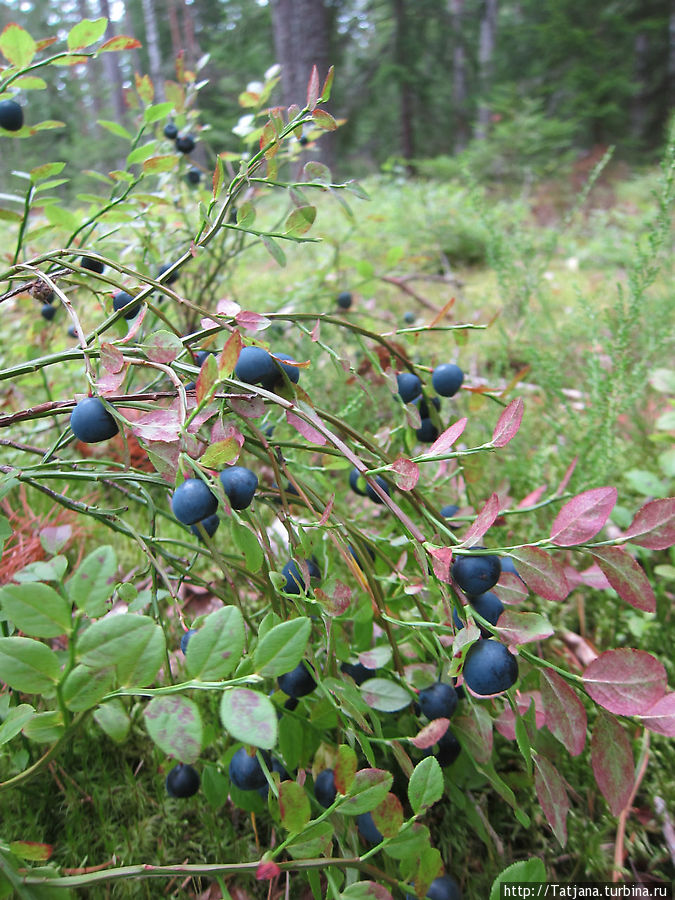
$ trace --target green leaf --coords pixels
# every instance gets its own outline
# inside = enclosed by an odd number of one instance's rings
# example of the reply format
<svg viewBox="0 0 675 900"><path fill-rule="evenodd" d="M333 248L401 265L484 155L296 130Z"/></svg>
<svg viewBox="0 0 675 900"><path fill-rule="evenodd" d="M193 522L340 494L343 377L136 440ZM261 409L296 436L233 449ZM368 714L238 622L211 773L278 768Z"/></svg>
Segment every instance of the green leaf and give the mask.
<svg viewBox="0 0 675 900"><path fill-rule="evenodd" d="M98 617L104 615L108 609L107 602L111 597L116 583L117 558L114 549L107 544L98 548L87 556L78 567L66 584L71 601L89 617Z"/></svg>
<svg viewBox="0 0 675 900"><path fill-rule="evenodd" d="M286 258L284 252L278 244L270 237L263 235L262 240L263 244L270 254L278 264L279 266L284 267L286 264Z"/></svg>
<svg viewBox="0 0 675 900"><path fill-rule="evenodd" d="M299 664L304 655L311 631L311 620L305 616L284 622L271 629L259 642L254 655L254 663L255 669L259 674L270 677L274 677L290 671Z"/></svg>
<svg viewBox="0 0 675 900"><path fill-rule="evenodd" d="M400 710L411 703L413 695L405 688L392 680L381 678L373 678L365 680L360 687L361 695L370 708L384 712L392 712Z"/></svg>
<svg viewBox="0 0 675 900"><path fill-rule="evenodd" d="M126 128L116 121L106 120L97 120L97 123L103 128L113 134L131 141L133 140L133 135Z"/></svg>
<svg viewBox="0 0 675 900"><path fill-rule="evenodd" d="M256 216L256 210L253 204L249 201L245 201L237 208L237 224L244 228L250 227L254 223Z"/></svg>
<svg viewBox="0 0 675 900"><path fill-rule="evenodd" d="M234 460L240 455L241 447L239 443L233 436L224 440L215 442L208 447L200 459L201 463L208 468L213 468L217 469L222 468Z"/></svg>
<svg viewBox="0 0 675 900"><path fill-rule="evenodd" d="M288 853L295 859L304 859L316 857L327 854L332 844L333 834L333 827L329 821L323 821L304 829L298 836L290 841L286 848Z"/></svg>
<svg viewBox="0 0 675 900"><path fill-rule="evenodd" d="M52 743L58 740L62 735L65 729L62 717L60 711L56 710L37 713L28 720L22 731L27 739L40 743Z"/></svg>
<svg viewBox="0 0 675 900"><path fill-rule="evenodd" d="M35 709L30 704L22 704L11 708L0 726L0 745L7 743L21 731L25 725L35 713Z"/></svg>
<svg viewBox="0 0 675 900"><path fill-rule="evenodd" d="M434 756L429 756L419 762L413 771L408 784L408 797L413 810L417 815L429 808L443 796L444 788L444 780L440 765Z"/></svg>
<svg viewBox="0 0 675 900"><path fill-rule="evenodd" d="M27 693L51 693L60 676L60 666L57 655L44 644L30 638L13 636L0 638L0 680L5 681L10 688Z"/></svg>
<svg viewBox="0 0 675 900"><path fill-rule="evenodd" d="M0 601L4 611L17 628L29 636L38 637L56 637L70 631L72 626L71 610L68 601L50 586L39 582L16 585L6 585L0 592Z"/></svg>
<svg viewBox="0 0 675 900"><path fill-rule="evenodd" d="M94 707L102 700L104 696L112 690L114 679L114 672L112 668L107 669L93 670L83 665L78 665L69 672L62 686L62 693L65 704L71 711L80 711Z"/></svg>
<svg viewBox="0 0 675 900"><path fill-rule="evenodd" d="M17 212L13 210L8 210L0 207L0 221L6 221L10 222L19 223L23 220L23 216Z"/></svg>
<svg viewBox="0 0 675 900"><path fill-rule="evenodd" d="M361 881L351 884L343 891L339 895L340 900L391 900L392 896L388 890L378 883L369 881Z"/></svg>
<svg viewBox="0 0 675 900"><path fill-rule="evenodd" d="M538 858L530 858L526 860L519 861L505 868L497 877L493 883L491 888L489 900L500 900L501 895L500 884L506 884L529 882L546 884L547 880L546 870L542 860Z"/></svg>
<svg viewBox="0 0 675 900"><path fill-rule="evenodd" d="M165 754L178 760L183 763L194 763L201 753L203 737L203 728L199 708L192 700L178 695L154 697L144 710L146 726L151 738Z"/></svg>
<svg viewBox="0 0 675 900"><path fill-rule="evenodd" d="M220 707L220 718L225 729L236 739L248 744L265 749L270 749L275 746L278 734L278 723L275 706L266 695L246 688L237 688L223 692Z"/></svg>
<svg viewBox="0 0 675 900"><path fill-rule="evenodd" d="M315 220L317 211L315 206L302 206L291 211L286 220L284 228L287 234L294 236L299 236L307 232L311 227Z"/></svg>
<svg viewBox="0 0 675 900"><path fill-rule="evenodd" d="M212 765L208 765L204 767L201 778L201 784L203 793L212 809L216 810L223 806L227 800L229 792L229 779L221 773Z"/></svg>
<svg viewBox="0 0 675 900"><path fill-rule="evenodd" d="M392 858L400 860L417 857L425 847L430 846L430 834L427 827L418 822L408 822L402 828L398 835L383 847L384 852Z"/></svg>
<svg viewBox="0 0 675 900"><path fill-rule="evenodd" d="M127 167L139 163L145 162L148 158L152 156L159 142L154 140L136 148L129 153L126 159L126 163Z"/></svg>
<svg viewBox="0 0 675 900"><path fill-rule="evenodd" d="M36 167L30 170L30 179L34 184L60 173L65 168L66 162L54 162L52 163L47 163Z"/></svg>
<svg viewBox="0 0 675 900"><path fill-rule="evenodd" d="M32 61L37 50L37 45L31 34L16 23L10 23L5 27L0 35L0 50L9 62L19 69L27 67Z"/></svg>
<svg viewBox="0 0 675 900"><path fill-rule="evenodd" d="M77 649L80 662L96 670L114 667L119 684L126 686L142 687L151 683L164 659L165 641L162 628L151 618L128 613L105 618L93 623L79 638Z"/></svg>
<svg viewBox="0 0 675 900"><path fill-rule="evenodd" d="M280 784L279 791L279 804L282 826L291 833L299 832L307 825L311 816L309 799L304 788L294 781L285 781Z"/></svg>
<svg viewBox="0 0 675 900"><path fill-rule="evenodd" d="M69 32L67 38L67 45L69 50L81 50L90 46L102 38L105 33L108 23L107 18L99 18L95 20L84 19L74 26Z"/></svg>
<svg viewBox="0 0 675 900"><path fill-rule="evenodd" d="M151 124L165 118L173 109L173 102L163 102L152 105L146 108L144 112L144 119L147 124Z"/></svg>
<svg viewBox="0 0 675 900"><path fill-rule="evenodd" d="M47 88L47 82L43 79L39 77L25 75L27 76L22 76L14 80L13 85L15 88L19 88L23 90L42 90Z"/></svg>
<svg viewBox="0 0 675 900"><path fill-rule="evenodd" d="M57 205L50 205L45 208L44 213L48 221L53 225L63 228L68 231L75 231L81 225L81 219L76 214Z"/></svg>
<svg viewBox="0 0 675 900"><path fill-rule="evenodd" d="M225 606L209 614L195 634L191 636L186 653L186 664L191 676L206 681L220 680L232 672L240 660L244 644L245 632L243 617L239 609L233 606Z"/></svg>
<svg viewBox="0 0 675 900"><path fill-rule="evenodd" d="M131 722L124 705L121 700L115 698L103 704L94 712L93 717L101 729L114 741L118 743L123 743L128 735L131 726Z"/></svg>
<svg viewBox="0 0 675 900"><path fill-rule="evenodd" d="M177 165L177 159L175 155L160 155L146 160L143 164L143 172L147 174L156 174L173 170Z"/></svg>
<svg viewBox="0 0 675 900"><path fill-rule="evenodd" d="M263 550L259 539L246 525L239 523L233 519L231 526L233 540L237 548L245 558L246 570L250 572L255 573L260 570L264 557Z"/></svg>
<svg viewBox="0 0 675 900"><path fill-rule="evenodd" d="M368 768L357 771L351 785L348 797L339 807L340 812L347 815L355 816L372 810L382 802L389 792L393 781L393 776L385 770L374 768Z"/></svg>

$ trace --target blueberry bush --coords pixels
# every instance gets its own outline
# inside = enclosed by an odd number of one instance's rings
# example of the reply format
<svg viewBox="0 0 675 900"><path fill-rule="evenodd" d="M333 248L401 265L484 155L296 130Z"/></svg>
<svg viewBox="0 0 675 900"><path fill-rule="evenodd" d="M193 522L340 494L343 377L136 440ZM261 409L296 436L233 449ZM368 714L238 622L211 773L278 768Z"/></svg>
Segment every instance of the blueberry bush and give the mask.
<svg viewBox="0 0 675 900"><path fill-rule="evenodd" d="M124 169L90 174L107 193L80 195L75 209L54 192L68 178L65 162L49 162L12 178L23 185L20 210L3 206L3 388L0 538L12 544L12 511L32 495L66 518L41 526L38 558L4 572L0 596L0 793L9 796L45 779L83 737L133 749L166 814L179 820L186 808L236 820L256 846L224 842L222 858L158 859L89 860L72 870L49 861L53 846L16 831L10 818L0 825L0 896L49 897L159 879L190 878L203 889L213 883L225 898L235 886L316 898L485 897L485 882L451 842L440 847L444 808L489 847L501 844L485 812L490 801L507 810L512 829L542 829L564 849L570 817L584 817L584 798L566 776L566 759L582 757L609 814L624 823L642 779L651 735L675 735L675 700L662 659L636 645L604 648L576 668L560 650L552 618L576 585L591 584L642 615L661 615L646 562L675 543L675 500L659 496L633 508L621 529L611 523L618 488L595 484L573 492L574 451L558 484L520 496L481 487L518 442L529 407L517 393L518 378L501 390L478 385L461 364L467 336L485 326L448 319L452 301L429 323L378 330L359 314L359 284L337 283L339 244L313 300L254 310L236 293L232 272L264 247L283 281L288 254L302 254L324 196L336 201L349 218L366 194L306 155L305 146L338 125L325 108L333 73L322 86L314 71L305 97L292 108L268 107L277 76L271 72L259 93L242 95L250 117L242 155L210 149L212 169L192 165L190 155L206 134L197 112L198 75L179 66L159 104L148 76L136 76L137 130L99 123L128 147ZM14 92L47 86L35 73L134 45L132 37L100 44L106 20L84 21L71 30L63 50L10 24L0 36L1 141L25 139L57 122L30 124L30 101L15 111ZM489 861L493 898L500 881L546 881L551 874L541 856L521 852ZM85 784L92 773L62 770L60 778ZM536 822L522 798L533 790L539 803ZM622 877L624 861L620 852L605 877Z"/></svg>

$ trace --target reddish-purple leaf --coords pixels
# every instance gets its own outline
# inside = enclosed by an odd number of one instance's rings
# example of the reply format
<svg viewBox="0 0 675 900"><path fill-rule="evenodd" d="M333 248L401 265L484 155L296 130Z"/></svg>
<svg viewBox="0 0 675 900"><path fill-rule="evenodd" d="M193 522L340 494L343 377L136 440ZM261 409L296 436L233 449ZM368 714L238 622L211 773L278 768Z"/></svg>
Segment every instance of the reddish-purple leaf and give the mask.
<svg viewBox="0 0 675 900"><path fill-rule="evenodd" d="M317 319L315 324L310 333L311 340L316 343L320 338L320 319Z"/></svg>
<svg viewBox="0 0 675 900"><path fill-rule="evenodd" d="M578 462L578 456L575 456L568 468L555 493L559 496L562 495L566 488L569 482Z"/></svg>
<svg viewBox="0 0 675 900"><path fill-rule="evenodd" d="M562 546L571 546L584 543L594 537L603 527L616 503L618 493L615 487L601 487L586 491L574 497L563 506L555 519L551 529L550 537L553 542Z"/></svg>
<svg viewBox="0 0 675 900"><path fill-rule="evenodd" d="M311 111L316 107L319 96L320 86L319 76L317 66L313 65L308 84L307 93L307 106Z"/></svg>
<svg viewBox="0 0 675 900"><path fill-rule="evenodd" d="M98 394L105 395L114 394L118 392L126 377L127 370L125 366L123 370L115 374L111 373L104 374L99 377L96 384Z"/></svg>
<svg viewBox="0 0 675 900"><path fill-rule="evenodd" d="M452 548L448 547L433 547L429 544L428 551L431 559L434 575L441 581L447 583L451 583L450 569L453 556Z"/></svg>
<svg viewBox="0 0 675 900"><path fill-rule="evenodd" d="M518 573L531 590L545 599L553 601L562 601L568 596L569 589L562 566L552 558L550 554L540 548L529 546L525 546L509 552L517 564Z"/></svg>
<svg viewBox="0 0 675 900"><path fill-rule="evenodd" d="M319 521L319 528L326 524L329 519L333 509L335 498L334 492L329 498L323 513ZM296 488L297 491L297 485Z"/></svg>
<svg viewBox="0 0 675 900"><path fill-rule="evenodd" d="M118 374L122 372L125 362L123 354L118 348L107 342L102 342L100 354L101 365L111 374Z"/></svg>
<svg viewBox="0 0 675 900"><path fill-rule="evenodd" d="M648 612L656 612L656 601L652 587L644 571L633 558L624 548L608 546L593 551L593 555L598 561L598 565L611 585L617 592L621 598L635 608Z"/></svg>
<svg viewBox="0 0 675 900"><path fill-rule="evenodd" d="M571 590L583 584L596 590L606 590L611 588L609 581L598 565L594 563L586 569L580 572L570 566L565 566L565 574Z"/></svg>
<svg viewBox="0 0 675 900"><path fill-rule="evenodd" d="M397 835L403 823L403 810L401 802L397 796L389 792L381 802L373 809L371 814L374 822L381 834L386 838L391 838Z"/></svg>
<svg viewBox="0 0 675 900"><path fill-rule="evenodd" d="M641 715L663 697L666 691L667 678L665 669L662 663L646 651L629 648L621 648L602 653L587 667L583 674L583 682L590 697L601 706L618 715Z"/></svg>
<svg viewBox="0 0 675 900"><path fill-rule="evenodd" d="M400 456L392 465L392 469L395 474L395 481L398 488L403 491L410 491L414 489L419 479L419 469L417 465L410 460Z"/></svg>
<svg viewBox="0 0 675 900"><path fill-rule="evenodd" d="M180 448L178 442L167 443L159 441L153 441L150 446L146 448L149 458L156 470L169 484L174 485L177 477Z"/></svg>
<svg viewBox="0 0 675 900"><path fill-rule="evenodd" d="M435 456L442 455L450 451L451 447L459 438L465 429L468 419L465 417L452 424L442 433L425 453L424 456Z"/></svg>
<svg viewBox="0 0 675 900"><path fill-rule="evenodd" d="M409 739L412 744L419 749L426 749L432 746L439 741L442 736L446 733L450 723L448 718L439 718L432 721L421 729L415 737Z"/></svg>
<svg viewBox="0 0 675 900"><path fill-rule="evenodd" d="M168 364L174 361L183 350L183 344L178 336L170 332L164 330L153 333L144 343L144 347L147 356L150 360L164 364Z"/></svg>
<svg viewBox="0 0 675 900"><path fill-rule="evenodd" d="M634 783L634 760L630 742L623 728L615 718L601 711L595 723L591 739L591 764L596 782L607 802L613 815L618 817L629 803Z"/></svg>
<svg viewBox="0 0 675 900"><path fill-rule="evenodd" d="M171 409L159 409L152 412L144 414L131 424L131 430L137 438L151 442L155 441L171 443L177 440L180 432L180 419L177 410Z"/></svg>
<svg viewBox="0 0 675 900"><path fill-rule="evenodd" d="M271 880L281 874L281 870L279 866L271 860L261 861L258 866L256 872L256 879L260 881L265 880Z"/></svg>
<svg viewBox="0 0 675 900"><path fill-rule="evenodd" d="M235 317L237 324L245 330L255 332L264 330L271 325L271 320L260 314L252 311L240 311Z"/></svg>
<svg viewBox="0 0 675 900"><path fill-rule="evenodd" d="M264 401L261 397L255 396L245 397L239 396L230 398L229 404L232 410L245 418L251 418L253 419L261 417L265 412L265 406Z"/></svg>
<svg viewBox="0 0 675 900"><path fill-rule="evenodd" d="M466 711L454 714L452 723L453 731L462 745L467 751L470 757L480 764L486 764L490 762L493 744L492 719L485 708L474 703L470 703Z"/></svg>
<svg viewBox="0 0 675 900"><path fill-rule="evenodd" d="M467 547L474 546L493 524L497 517L500 507L500 502L497 494L493 493L475 519L464 536L462 543Z"/></svg>
<svg viewBox="0 0 675 900"><path fill-rule="evenodd" d="M667 549L675 543L675 498L665 498L651 501L647 503L638 511L629 527L623 535L624 538L630 538L631 542L649 549L660 550Z"/></svg>
<svg viewBox="0 0 675 900"><path fill-rule="evenodd" d="M517 605L527 598L529 593L528 589L521 579L516 575L505 571L500 577L498 584L493 590L503 603L509 605Z"/></svg>
<svg viewBox="0 0 675 900"><path fill-rule="evenodd" d="M547 489L547 485L542 485L533 491L520 501L517 508L520 509L535 505L543 495Z"/></svg>
<svg viewBox="0 0 675 900"><path fill-rule="evenodd" d="M240 449L244 445L244 435L232 424L225 425L219 420L211 427L210 438L210 442L213 443L226 440L233 437L238 442Z"/></svg>
<svg viewBox="0 0 675 900"><path fill-rule="evenodd" d="M516 707L521 718L525 715L534 701L535 711L535 726L538 731L545 723L545 715L542 706L542 700L540 692L536 691L519 692L516 696ZM508 740L516 741L515 725L516 718L513 708L506 706L495 721L495 727L500 734Z"/></svg>
<svg viewBox="0 0 675 900"><path fill-rule="evenodd" d="M587 719L585 707L575 692L560 675L550 669L542 669L540 673L541 695L545 714L546 724L550 732L562 743L572 756L577 756L583 751L586 739Z"/></svg>
<svg viewBox="0 0 675 900"><path fill-rule="evenodd" d="M662 697L639 718L647 729L671 737L675 737L675 692L670 692Z"/></svg>
<svg viewBox="0 0 675 900"><path fill-rule="evenodd" d="M506 609L499 617L496 629L500 637L510 646L515 646L537 641L544 640L553 635L554 629L545 617L537 613L529 612L522 612Z"/></svg>
<svg viewBox="0 0 675 900"><path fill-rule="evenodd" d="M509 443L519 430L522 420L524 408L524 401L519 397L514 400L505 408L500 417L494 430L492 440L493 445L499 448L504 446Z"/></svg>
<svg viewBox="0 0 675 900"><path fill-rule="evenodd" d="M323 434L297 415L289 410L287 410L286 415L287 422L292 426L307 440L313 443L320 445L326 444L327 439Z"/></svg>
<svg viewBox="0 0 675 900"><path fill-rule="evenodd" d="M217 362L219 376L229 378L233 373L242 348L242 339L239 331L234 331L228 339L219 356Z"/></svg>
<svg viewBox="0 0 675 900"><path fill-rule="evenodd" d="M550 826L559 843L564 847L567 840L566 818L569 811L569 802L564 782L554 765L544 756L537 754L533 758L535 768L534 773L535 788L539 802Z"/></svg>

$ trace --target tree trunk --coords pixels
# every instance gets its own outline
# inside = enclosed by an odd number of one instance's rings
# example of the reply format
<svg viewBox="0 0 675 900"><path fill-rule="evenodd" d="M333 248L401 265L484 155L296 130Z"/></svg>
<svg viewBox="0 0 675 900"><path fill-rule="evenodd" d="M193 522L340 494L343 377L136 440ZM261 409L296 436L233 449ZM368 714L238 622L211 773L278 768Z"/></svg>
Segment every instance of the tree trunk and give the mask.
<svg viewBox="0 0 675 900"><path fill-rule="evenodd" d="M129 4L127 3L124 8L124 20L126 33L130 36L137 37L135 33L136 29L133 20ZM132 65L133 71L140 73L142 70L140 59L140 55L137 49L133 49L128 52L130 56Z"/></svg>
<svg viewBox="0 0 675 900"><path fill-rule="evenodd" d="M168 19L172 43L173 57L175 61L183 47L183 44L180 31L176 7L176 0L168 0Z"/></svg>
<svg viewBox="0 0 675 900"><path fill-rule="evenodd" d="M146 44L149 61L150 76L155 88L155 102L161 102L165 100L164 83L162 72L162 65L157 22L154 4L154 0L142 0L142 5L146 36Z"/></svg>
<svg viewBox="0 0 675 900"><path fill-rule="evenodd" d="M487 98L492 82L493 66L496 37L498 6L498 0L485 0L483 15L480 24L479 49L479 91L480 101L475 132L476 138L483 139L487 136L490 118L490 110L487 103Z"/></svg>
<svg viewBox="0 0 675 900"><path fill-rule="evenodd" d="M123 122L126 112L126 107L124 97L122 73L119 62L119 55L115 53L106 53L102 56L108 89L110 93L115 114L116 121ZM116 34L111 19L109 0L99 0L100 16L108 18L108 24L105 35L106 40L113 38Z"/></svg>
<svg viewBox="0 0 675 900"><path fill-rule="evenodd" d="M187 57L186 61L189 68L194 67L200 58L200 49L195 36L195 25L194 21L195 11L195 4L188 5L183 2L183 27L185 38L186 53Z"/></svg>
<svg viewBox="0 0 675 900"><path fill-rule="evenodd" d="M399 114L401 149L401 154L406 161L411 161L414 157L414 137L413 118L414 100L410 77L409 55L407 51L408 25L405 0L394 0L395 36L394 57L399 85ZM407 166L409 174L414 174L411 162Z"/></svg>
<svg viewBox="0 0 675 900"><path fill-rule="evenodd" d="M271 0L271 6L275 49L277 60L282 68L282 84L283 102L287 107L294 103L302 107L306 104L307 88L313 65L317 66L321 83L325 79L330 65L329 30L329 20L324 0ZM331 167L334 162L334 149L333 134L327 133L322 136L317 145L322 162Z"/></svg>
<svg viewBox="0 0 675 900"><path fill-rule="evenodd" d="M469 137L469 127L467 111L467 71L463 29L464 19L464 0L450 0L450 11L453 33L453 78L452 91L455 125L455 137L454 146L455 152L460 152L466 147Z"/></svg>

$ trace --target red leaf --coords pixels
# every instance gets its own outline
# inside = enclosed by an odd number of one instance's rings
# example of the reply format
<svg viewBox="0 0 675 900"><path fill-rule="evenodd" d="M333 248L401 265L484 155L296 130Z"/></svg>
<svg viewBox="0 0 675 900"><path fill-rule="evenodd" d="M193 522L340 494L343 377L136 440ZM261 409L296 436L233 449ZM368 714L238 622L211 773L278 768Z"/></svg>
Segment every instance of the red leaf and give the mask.
<svg viewBox="0 0 675 900"><path fill-rule="evenodd" d="M264 330L271 325L271 320L264 316L252 311L240 311L235 317L237 324L246 330L255 332Z"/></svg>
<svg viewBox="0 0 675 900"><path fill-rule="evenodd" d="M562 566L553 559L550 554L540 548L525 546L509 552L514 560L518 563L517 568L521 577L530 589L545 599L553 601L562 601L568 596L569 589Z"/></svg>
<svg viewBox="0 0 675 900"><path fill-rule="evenodd" d="M171 409L159 409L152 412L144 414L131 425L132 432L139 439L151 442L157 441L171 443L177 440L180 432L180 420L177 410Z"/></svg>
<svg viewBox="0 0 675 900"><path fill-rule="evenodd" d="M557 489L556 494L558 495L562 495L566 488L576 467L578 460L578 456L576 456L569 465L567 470L564 476Z"/></svg>
<svg viewBox="0 0 675 900"><path fill-rule="evenodd" d="M238 331L234 331L230 336L217 359L218 371L220 377L230 377L234 371L237 362L242 348L242 338Z"/></svg>
<svg viewBox="0 0 675 900"><path fill-rule="evenodd" d="M519 430L522 420L524 408L523 400L519 397L512 401L501 414L493 433L492 442L495 447L502 447L509 443Z"/></svg>
<svg viewBox="0 0 675 900"><path fill-rule="evenodd" d="M553 635L554 630L546 618L538 613L509 610L505 610L499 617L496 629L501 638L510 646L515 646L545 639Z"/></svg>
<svg viewBox="0 0 675 900"><path fill-rule="evenodd" d="M571 546L584 543L594 537L603 527L616 503L617 497L617 490L613 487L602 487L589 490L574 497L563 506L557 516L552 526L550 535L553 542L562 546Z"/></svg>
<svg viewBox="0 0 675 900"><path fill-rule="evenodd" d="M318 341L320 337L320 319L317 319L315 324L310 333L311 340L314 342Z"/></svg>
<svg viewBox="0 0 675 900"><path fill-rule="evenodd" d="M100 358L102 366L110 373L115 374L119 374L123 370L125 363L123 354L118 348L107 342L101 342Z"/></svg>
<svg viewBox="0 0 675 900"><path fill-rule="evenodd" d="M675 543L675 498L665 498L651 501L645 504L637 513L627 531L623 533L623 538L630 538L631 542L649 549L659 550L667 549Z"/></svg>
<svg viewBox="0 0 675 900"><path fill-rule="evenodd" d="M642 715L640 719L647 729L671 737L675 737L675 691L665 695L659 700Z"/></svg>
<svg viewBox="0 0 675 900"><path fill-rule="evenodd" d="M667 678L665 668L661 662L645 651L629 648L622 648L604 652L585 669L582 678L588 694L599 705L618 715L641 715L663 697L666 691Z"/></svg>
<svg viewBox="0 0 675 900"><path fill-rule="evenodd" d="M598 565L620 597L635 608L648 612L656 612L656 601L652 587L644 571L633 558L624 548L607 546L593 551L592 555L598 560Z"/></svg>
<svg viewBox="0 0 675 900"><path fill-rule="evenodd" d="M432 746L439 741L442 736L446 733L449 726L449 718L439 718L432 721L421 729L415 737L409 739L412 744L419 749L426 749Z"/></svg>
<svg viewBox="0 0 675 900"><path fill-rule="evenodd" d="M533 491L520 501L517 508L519 509L528 507L536 504L541 497L546 492L547 485L542 485Z"/></svg>
<svg viewBox="0 0 675 900"><path fill-rule="evenodd" d="M140 41L132 37L123 35L118 35L104 42L99 48L98 52L109 52L140 48L142 45Z"/></svg>
<svg viewBox="0 0 675 900"><path fill-rule="evenodd" d="M304 438L313 443L320 445L325 445L327 440L324 435L304 420L287 409L286 416L287 422L297 430Z"/></svg>
<svg viewBox="0 0 675 900"><path fill-rule="evenodd" d="M315 64L312 69L308 84L307 93L307 106L311 111L316 107L319 96L320 86L319 75L318 70Z"/></svg>
<svg viewBox="0 0 675 900"><path fill-rule="evenodd" d="M564 782L554 765L544 756L537 754L533 758L535 768L534 775L535 787L538 799L547 820L561 846L565 846L567 839L566 818L569 811L569 802Z"/></svg>
<svg viewBox="0 0 675 900"><path fill-rule="evenodd" d="M450 568L453 555L451 547L430 547L428 551L432 559L432 565L435 576L441 581L447 583L451 583Z"/></svg>
<svg viewBox="0 0 675 900"><path fill-rule="evenodd" d="M476 544L492 525L496 519L500 508L499 496L494 492L490 497L469 528L463 539L464 546L470 547Z"/></svg>
<svg viewBox="0 0 675 900"><path fill-rule="evenodd" d="M419 469L417 465L410 460L400 456L392 465L392 469L396 474L395 481L398 488L403 491L409 491L414 489L419 479Z"/></svg>
<svg viewBox="0 0 675 900"><path fill-rule="evenodd" d="M609 590L611 586L607 578L598 565L594 563L582 572L579 572L571 566L565 566L565 574L571 590L581 585L585 585L596 590Z"/></svg>
<svg viewBox="0 0 675 900"><path fill-rule="evenodd" d="M545 723L545 716L542 707L542 700L540 692L536 691L518 692L516 696L516 706L520 717L526 715L533 701L535 706L535 726L538 731ZM515 714L511 706L506 706L495 721L495 727L500 734L508 740L516 741L515 727Z"/></svg>
<svg viewBox="0 0 675 900"><path fill-rule="evenodd" d="M629 801L634 783L634 760L630 742L624 730L616 719L601 712L596 721L591 739L591 764L596 782L607 802L613 815L618 816L626 807Z"/></svg>
<svg viewBox="0 0 675 900"><path fill-rule="evenodd" d="M575 692L560 675L549 669L540 670L541 695L548 729L565 747L572 756L577 756L583 751L586 739L587 719L585 707Z"/></svg>
<svg viewBox="0 0 675 900"><path fill-rule="evenodd" d="M433 456L442 455L448 452L453 444L457 441L465 429L468 420L466 417L459 420L445 430L436 440L426 452L423 456Z"/></svg>
<svg viewBox="0 0 675 900"><path fill-rule="evenodd" d="M257 396L249 397L238 396L230 399L229 403L232 410L245 418L258 418L263 415L265 411L265 407L263 399Z"/></svg>

